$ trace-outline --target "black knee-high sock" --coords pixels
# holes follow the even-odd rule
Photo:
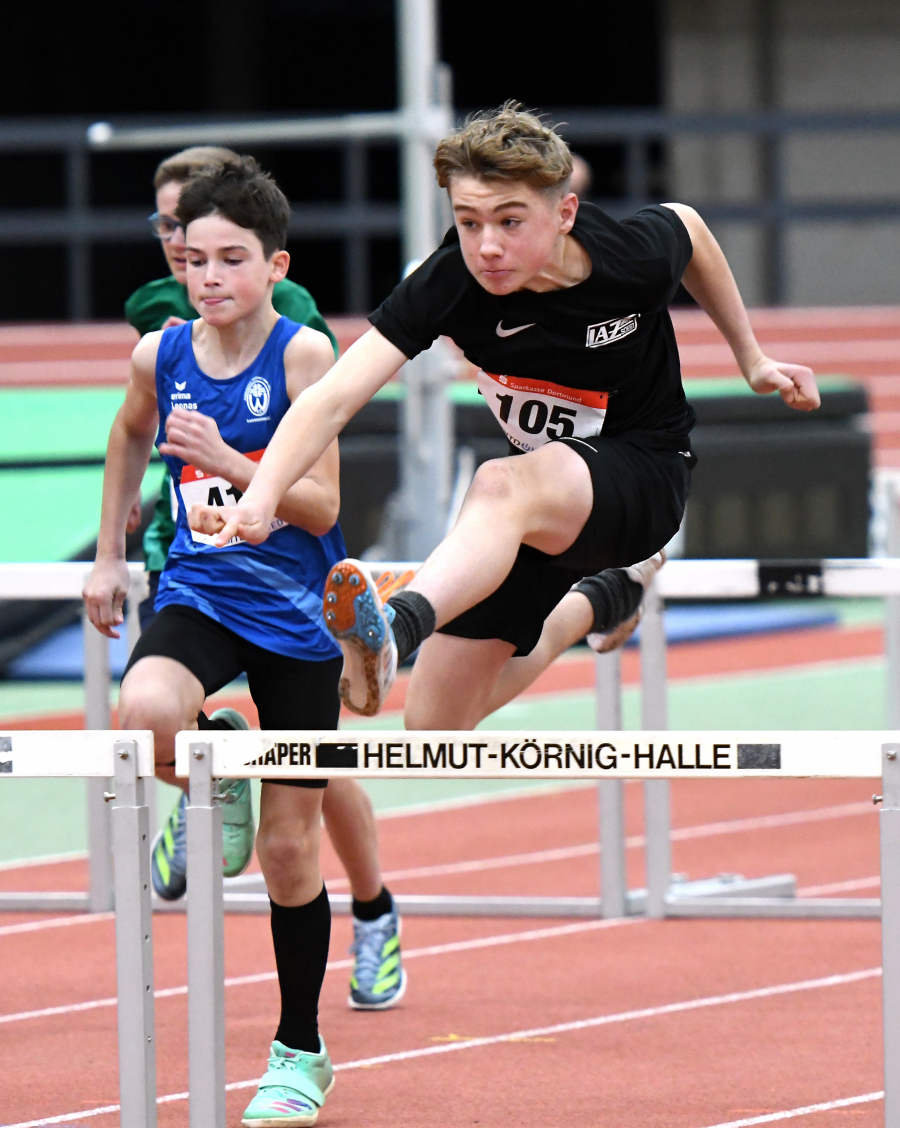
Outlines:
[[[384,915],[391,912],[393,908],[393,899],[387,887],[383,885],[379,894],[371,901],[360,901],[353,897],[352,902],[352,913],[357,920],[368,922],[375,920]]]
[[[331,912],[326,889],[324,885],[320,895],[310,903],[296,907],[283,907],[271,901],[271,928],[281,996],[281,1018],[275,1037],[278,1041],[292,1049],[310,1053],[319,1053],[318,1002],[327,962],[330,938]]]
[[[588,598],[594,613],[594,620],[591,633],[603,633],[611,630],[630,618],[637,611],[644,594],[643,586],[629,577],[625,569],[617,568],[606,570],[596,575],[586,577],[574,585],[572,590],[579,591]]]
[[[197,718],[199,730],[231,730],[232,726],[226,722],[225,718],[218,718],[212,721],[204,712],[200,711]]]
[[[434,632],[436,624],[436,617],[434,609],[426,597],[417,592],[402,591],[388,598],[387,604],[394,610],[394,619],[392,627],[398,650],[398,663],[401,663],[420,646],[422,642]]]

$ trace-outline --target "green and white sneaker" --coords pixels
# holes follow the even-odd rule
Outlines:
[[[400,919],[395,908],[372,921],[360,921],[354,917],[354,941],[350,950],[355,956],[354,970],[351,977],[348,1004],[354,1010],[382,1010],[392,1008],[404,996],[407,981],[400,950]]]
[[[320,1054],[315,1054],[292,1050],[275,1039],[271,1046],[267,1072],[261,1080],[257,1093],[244,1112],[242,1122],[245,1128],[290,1128],[315,1125],[319,1111],[335,1083],[332,1065],[324,1043],[320,1036]]]
[[[167,900],[177,900],[185,894],[187,884],[186,829],[187,794],[182,793],[163,828],[157,835],[151,847],[151,878],[154,889],[160,898]],[[219,791],[223,804],[223,875],[229,877],[242,873],[248,866],[252,857],[255,837],[249,780],[222,779],[219,783]],[[234,709],[224,708],[213,713],[210,719],[224,720],[234,730],[249,730],[249,723],[244,716]]]
[[[186,817],[187,795],[182,792],[165,825],[158,833],[151,847],[151,876],[153,887],[158,896],[165,900],[176,900],[182,897],[186,890]]]
[[[250,781],[246,779],[224,779],[219,781],[219,793],[223,806],[223,876],[233,877],[243,873],[252,859],[255,837],[255,830],[252,813]],[[241,713],[231,708],[222,708],[211,714],[210,719],[224,721],[231,729],[249,731],[249,723]]]

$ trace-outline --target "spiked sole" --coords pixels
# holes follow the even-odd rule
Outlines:
[[[375,716],[383,703],[379,676],[384,635],[389,629],[381,613],[381,602],[377,590],[363,569],[353,561],[345,560],[340,562],[331,569],[325,585],[323,606],[326,625],[343,650],[345,675],[341,678],[339,690],[342,703],[351,711],[363,716]],[[351,689],[363,685],[366,694],[364,702],[352,699]]]

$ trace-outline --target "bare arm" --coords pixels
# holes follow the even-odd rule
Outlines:
[[[281,421],[245,494],[229,513],[227,522],[216,537],[215,544],[224,545],[235,534],[252,543],[261,543],[268,535],[271,520],[281,499],[291,486],[311,470],[334,441],[345,424],[395,373],[407,358],[373,327],[357,341],[323,378],[302,392]],[[202,520],[197,511],[196,520]]]
[[[115,627],[123,622],[123,607],[129,584],[128,570],[125,561],[125,540],[128,517],[148,464],[158,425],[158,415],[155,382],[155,368],[159,334],[153,333],[144,337],[136,347],[132,357],[131,374],[125,400],[113,422],[108,443],[104,477],[101,522],[95,563],[84,590],[85,607],[93,626],[109,637],[120,637]]]
[[[186,412],[175,409],[166,420],[166,442],[160,445],[161,453],[175,456],[207,473],[219,475],[241,490],[246,491],[258,469],[258,464],[228,445],[221,437],[215,419],[197,412]],[[333,441],[300,481],[294,484],[283,496],[275,512],[277,517],[316,535],[324,535],[336,523],[339,507],[339,460],[337,443]],[[310,386],[319,380],[334,363],[333,349],[327,338],[316,330],[304,328],[296,333],[285,350],[284,358],[288,396],[293,403]],[[215,506],[193,506],[191,516],[194,529],[214,535],[224,527],[226,512]]]
[[[664,205],[677,213],[687,228],[693,247],[693,256],[683,276],[683,285],[713,321],[726,339],[745,378],[752,389],[761,394],[778,391],[785,403],[798,410],[809,411],[820,406],[820,398],[812,370],[804,366],[776,361],[766,356],[759,347],[734,278],[722,251],[706,224],[693,208],[679,203],[668,203]]]

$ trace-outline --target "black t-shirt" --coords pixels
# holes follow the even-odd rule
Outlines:
[[[522,290],[501,296],[491,295],[466,269],[455,227],[432,255],[396,287],[383,304],[369,317],[372,324],[410,359],[429,347],[438,336],[448,335],[475,365],[505,385],[509,378],[609,395],[601,433],[610,436],[633,430],[655,430],[685,436],[694,424],[694,414],[684,397],[677,346],[668,308],[693,253],[689,235],[679,216],[671,209],[653,205],[618,223],[593,204],[581,202],[572,233],[589,255],[593,268],[589,278],[569,288],[544,292]],[[541,413],[535,410],[528,418],[531,423]],[[558,438],[559,428],[547,433]]]

